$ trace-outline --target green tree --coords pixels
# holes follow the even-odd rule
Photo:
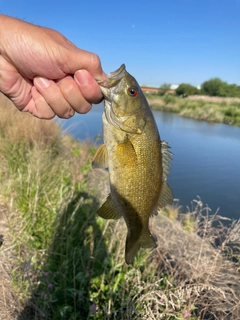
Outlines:
[[[194,86],[193,86],[189,84],[183,83],[179,85],[179,86],[176,90],[177,95],[181,95],[186,96],[192,95],[199,94],[199,89]]]
[[[204,82],[202,85],[201,89],[202,93],[211,96],[230,97],[240,97],[240,86],[238,86],[235,84],[229,84],[226,82],[225,82],[218,78],[213,78],[209,80]]]
[[[228,85],[225,81],[224,83],[220,78],[213,78],[209,80],[204,82],[201,87],[201,89],[202,93],[211,96],[227,96],[228,94]]]

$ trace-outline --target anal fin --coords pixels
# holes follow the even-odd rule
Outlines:
[[[103,204],[97,211],[98,215],[103,218],[106,219],[120,219],[122,217],[118,212],[113,202],[112,201],[111,195],[110,194],[107,198],[107,199]]]

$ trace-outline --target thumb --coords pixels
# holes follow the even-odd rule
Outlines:
[[[102,69],[101,62],[99,57],[97,54],[80,49],[76,47],[74,51],[71,55],[68,60],[68,65],[69,71],[65,73],[69,73],[73,74],[78,70],[84,69],[88,71],[92,76],[93,78],[97,80],[101,80],[105,79],[106,76]]]

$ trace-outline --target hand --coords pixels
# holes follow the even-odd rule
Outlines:
[[[54,30],[33,25],[4,15],[0,15],[0,91],[10,99],[20,111],[27,111],[39,118],[50,119],[56,115],[62,118],[69,118],[74,115],[75,111],[81,113],[85,113],[89,111],[92,103],[99,103],[103,98],[99,87],[95,79],[104,79],[105,75],[101,67],[100,61],[97,55],[83,50],[79,49],[61,34]]]

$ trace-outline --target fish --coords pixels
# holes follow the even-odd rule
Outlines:
[[[103,139],[103,143],[97,150],[92,162],[92,167],[107,169],[109,178],[110,188],[110,193],[106,200],[97,211],[98,215],[105,219],[117,219],[124,218],[127,228],[127,232],[125,248],[125,260],[127,264],[132,264],[140,248],[156,248],[157,244],[156,238],[149,230],[149,221],[150,217],[157,214],[159,209],[167,205],[172,203],[173,197],[171,189],[166,182],[170,167],[170,163],[172,154],[169,150],[169,146],[167,142],[161,140],[155,120],[146,98],[143,93],[138,83],[134,77],[128,73],[123,63],[118,70],[107,75],[106,79],[98,82],[104,98],[104,111],[102,117]]]

